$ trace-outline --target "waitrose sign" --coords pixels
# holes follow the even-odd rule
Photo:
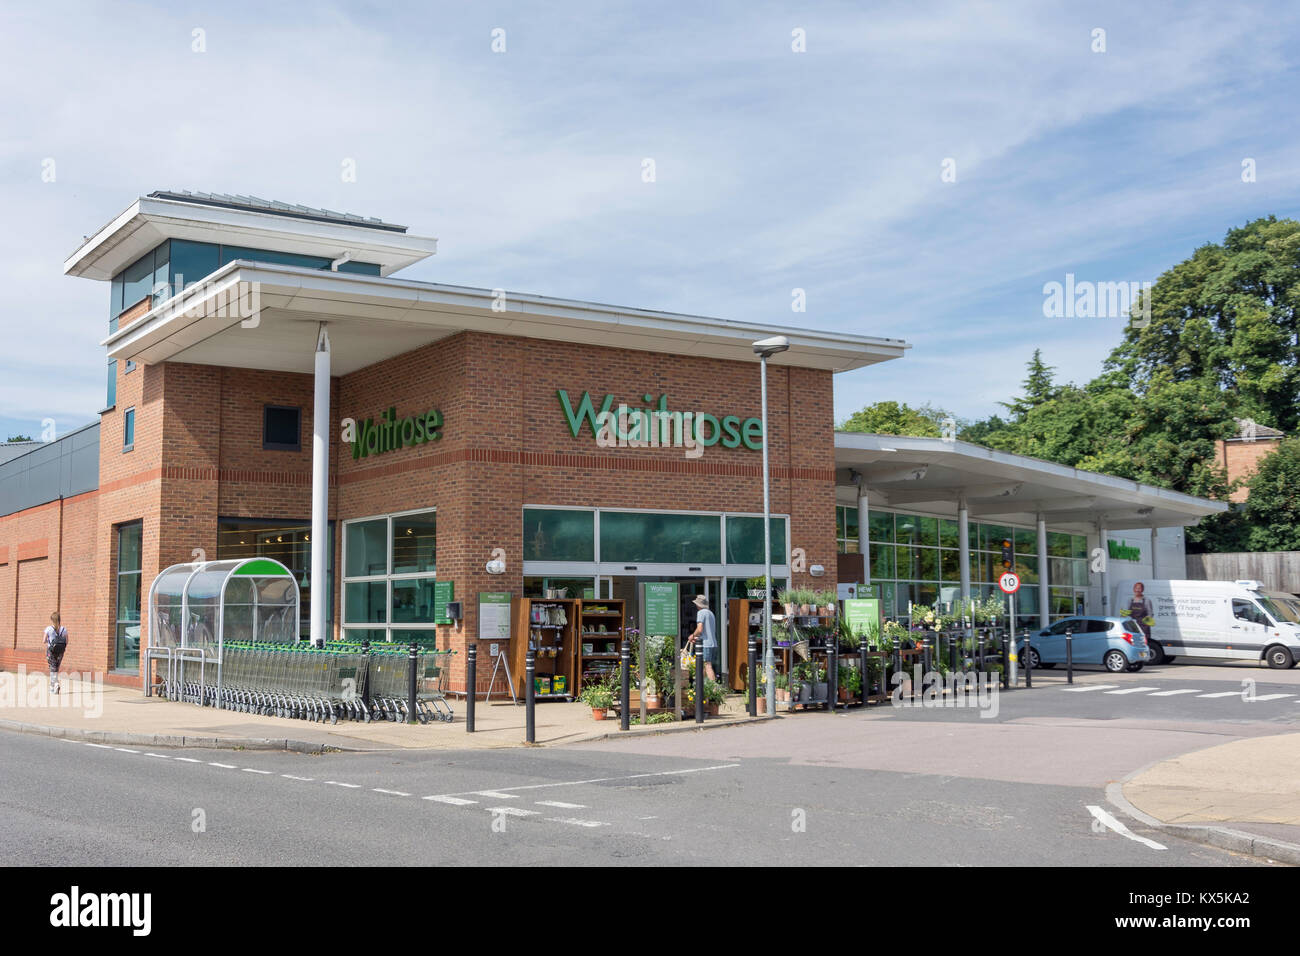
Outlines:
[[[644,407],[629,407],[624,403],[616,407],[614,394],[605,394],[598,409],[589,392],[584,391],[575,404],[566,390],[560,389],[555,393],[573,438],[577,438],[585,426],[601,446],[638,447],[674,447],[695,444],[705,447],[717,445],[728,448],[744,447],[753,450],[762,450],[762,421],[756,417],[744,418],[734,415],[715,415],[707,412],[669,410],[667,394],[661,394],[656,402],[652,394],[643,394]]]
[[[395,407],[391,407],[382,414],[377,422],[373,419],[358,420],[351,428],[352,458],[359,459],[406,447],[411,447],[440,440],[443,417],[439,410],[431,409],[426,412],[399,418]],[[345,430],[344,440],[350,440]]]

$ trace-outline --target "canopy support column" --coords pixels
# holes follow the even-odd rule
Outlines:
[[[1050,626],[1049,577],[1049,563],[1047,543],[1047,533],[1045,517],[1041,512],[1037,514],[1037,543],[1039,590],[1039,604],[1040,628],[1045,629]]]
[[[969,514],[967,500],[965,494],[960,494],[958,500],[958,538],[960,591],[963,619],[971,621],[971,627],[966,627],[966,638],[973,638],[973,614],[969,608],[971,597],[969,533]]]
[[[1109,575],[1108,571],[1109,557],[1108,532],[1106,519],[1104,515],[1098,519],[1097,524],[1101,557],[1101,586],[1102,590],[1101,601],[1101,615],[1106,617],[1109,613]]]
[[[310,639],[315,646],[323,646],[327,639],[326,624],[328,616],[326,578],[325,571],[328,565],[328,498],[331,362],[330,344],[326,324],[322,322],[319,326],[314,358],[313,453],[312,460],[311,551],[311,586]]]

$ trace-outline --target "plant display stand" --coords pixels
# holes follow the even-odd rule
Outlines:
[[[522,699],[526,692],[526,655],[530,647],[535,653],[535,678],[546,689],[535,694],[537,700],[573,700],[579,691],[575,686],[578,643],[576,638],[581,602],[573,599],[515,598],[511,602],[510,674],[515,678],[517,696]]]
[[[581,693],[583,682],[604,678],[619,671],[622,639],[625,625],[624,620],[625,603],[622,599],[579,600],[577,618],[577,686],[574,693]]]

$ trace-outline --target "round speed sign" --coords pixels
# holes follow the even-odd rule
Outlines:
[[[999,580],[999,587],[1004,593],[1011,594],[1015,593],[1019,588],[1021,583],[1018,575],[1013,572],[1009,572],[1002,574]]]

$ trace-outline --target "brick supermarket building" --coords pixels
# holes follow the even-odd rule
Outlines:
[[[58,606],[72,637],[66,667],[106,672],[108,681],[138,685],[150,625],[140,608],[158,571],[178,562],[258,555],[280,559],[302,583],[304,635],[420,641],[461,650],[476,636],[478,592],[529,594],[567,586],[575,596],[632,598],[637,580],[681,580],[684,594],[709,593],[718,607],[763,568],[760,383],[752,342],[777,333],[789,336],[791,348],[771,361],[768,378],[774,577],[790,581],[790,549],[798,547],[835,582],[837,541],[832,374],[903,355],[903,341],[795,330],[408,280],[392,274],[434,252],[435,243],[389,223],[238,197],[156,192],[137,201],[82,245],[64,264],[68,275],[103,280],[110,293],[108,403],[95,424],[0,464],[0,640],[0,666],[42,667],[41,634],[50,610]],[[635,447],[649,410],[702,417],[703,448]],[[450,582],[464,620],[446,625],[435,582]],[[315,434],[328,440],[328,465],[314,470]],[[666,426],[663,439],[690,442],[691,432]],[[488,573],[493,559],[504,559],[505,573]]]
[[[436,242],[381,221],[233,196],[156,192],[133,203],[68,257],[65,274],[103,281],[110,294],[107,403],[97,422],[48,442],[0,447],[0,668],[43,668],[42,629],[56,607],[72,635],[66,666],[138,687],[150,626],[142,608],[155,575],[174,563],[260,556],[278,559],[294,573],[302,588],[302,636],[421,642],[462,651],[479,635],[480,594],[542,595],[550,589],[637,606],[640,581],[678,581],[686,614],[694,594],[708,593],[726,634],[728,605],[763,568],[760,376],[753,342],[781,333],[791,346],[768,363],[773,578],[800,586],[866,585],[889,617],[907,621],[912,605],[991,595],[1008,549],[1023,582],[1016,612],[1041,623],[1107,610],[1107,551],[1127,577],[1183,577],[1183,527],[1226,505],[951,440],[835,433],[832,375],[903,356],[901,340],[808,331],[409,280],[394,273],[434,253]],[[452,690],[465,690],[462,653],[453,668]],[[448,601],[461,602],[463,619],[449,624]],[[683,447],[693,434],[698,421],[704,447]]]

